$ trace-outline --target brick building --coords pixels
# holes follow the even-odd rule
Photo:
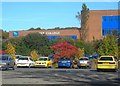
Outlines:
[[[88,31],[87,32],[87,36],[86,40],[88,41],[92,41],[94,39],[102,39],[105,35],[109,34],[114,30],[118,30],[120,33],[120,25],[119,27],[120,19],[120,13],[119,15],[120,10],[90,10],[89,14],[89,18],[87,24]],[[53,39],[61,37],[66,37],[76,39],[80,39],[80,31],[77,29],[65,29],[63,30],[34,30],[18,31],[10,31],[9,34],[10,39],[12,37],[25,36],[30,33],[37,32],[39,32],[41,34],[45,34],[47,35],[49,39]],[[106,20],[108,21],[105,21]]]
[[[25,36],[30,33],[34,33],[37,32],[41,34],[46,34],[47,35],[49,39],[55,39],[60,37],[64,37],[76,39],[80,39],[80,31],[77,29],[65,29],[63,30],[33,30],[19,31],[11,31],[9,32],[9,36],[10,38],[15,37]]]
[[[120,19],[119,15],[120,16],[119,12],[120,14],[120,10],[91,10],[89,13],[89,18],[87,24],[88,31],[87,35],[87,39],[88,41],[92,41],[94,39],[99,39],[103,38],[104,34],[103,36],[103,29],[111,29],[111,30],[115,28],[118,30],[120,30],[119,23],[120,23],[119,19]],[[119,21],[116,21],[116,25],[114,21],[109,22],[106,22],[106,24],[104,20],[103,22],[104,18],[104,17],[111,18],[112,16],[116,16],[118,20]],[[115,24],[116,26],[112,26],[114,27],[110,26],[111,24]],[[108,28],[103,28],[105,27],[110,27]]]

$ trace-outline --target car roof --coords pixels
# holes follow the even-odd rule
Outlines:
[[[102,57],[115,57],[113,56],[99,56]]]
[[[41,58],[50,58],[48,57],[38,57]]]

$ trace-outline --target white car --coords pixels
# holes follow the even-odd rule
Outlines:
[[[15,62],[16,65],[18,60],[21,56],[22,58],[22,55],[16,55]]]
[[[17,65],[16,63],[17,67],[29,67],[29,68],[34,66],[35,63],[31,57],[27,56],[24,56],[20,57],[17,61]]]
[[[85,67],[90,68],[90,61],[88,57],[82,57],[78,60],[77,64],[78,68],[80,68]]]

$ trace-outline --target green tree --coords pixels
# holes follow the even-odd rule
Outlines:
[[[76,40],[75,42],[75,46],[81,49],[84,48],[84,53],[90,55],[92,55],[95,51],[93,46],[94,46],[92,42],[88,42],[80,40]]]
[[[16,54],[14,46],[9,42],[8,43],[6,47],[6,50],[5,51],[15,59],[15,52]]]
[[[16,50],[16,54],[19,55],[30,55],[30,50],[27,44],[26,46],[23,40],[23,37],[15,37],[17,38],[12,38],[8,40],[14,45],[14,46]]]
[[[8,39],[9,37],[9,32],[3,31],[2,34],[2,38],[4,39]]]
[[[98,50],[99,54],[104,55],[109,55],[118,56],[118,47],[117,42],[114,36],[113,35],[109,35],[105,37],[104,38],[101,45]]]
[[[80,28],[81,36],[81,40],[82,40],[86,41],[87,33],[88,30],[87,23],[89,16],[89,8],[87,8],[86,4],[83,4],[82,7],[82,11],[77,13],[79,14],[76,15],[76,18],[80,21],[81,25],[81,30]]]
[[[46,35],[42,35],[38,33],[32,33],[28,34],[27,36],[25,36],[23,40],[26,46],[28,46],[28,47],[31,51],[35,49],[36,50],[38,51],[38,54],[47,55],[48,55],[52,52],[51,51],[49,44],[50,46],[50,42]]]

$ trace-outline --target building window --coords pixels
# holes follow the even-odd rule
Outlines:
[[[112,17],[109,17],[109,21],[112,21]]]
[[[104,21],[106,21],[106,17],[104,15],[103,20]]]
[[[19,36],[18,32],[16,31],[15,33],[14,31],[12,35],[15,36]]]

